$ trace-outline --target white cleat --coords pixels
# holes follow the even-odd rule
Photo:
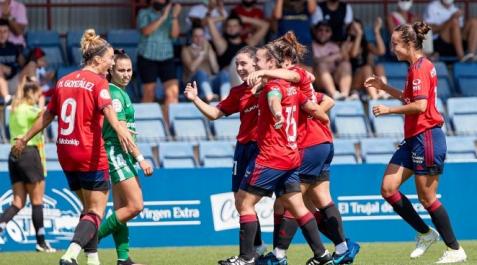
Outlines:
[[[55,253],[56,251],[56,249],[52,247],[51,246],[48,242],[43,243],[45,244],[36,244],[36,251],[38,252],[51,253]]]
[[[416,240],[417,240],[416,245],[416,247],[409,256],[413,259],[418,258],[422,256],[432,244],[439,240],[440,235],[439,234],[436,230],[431,227],[430,226],[430,230],[428,233],[424,234],[418,234]]]
[[[467,258],[467,256],[463,248],[461,246],[458,250],[448,249],[444,252],[443,256],[435,263],[438,264],[445,264],[454,263],[465,262]]]

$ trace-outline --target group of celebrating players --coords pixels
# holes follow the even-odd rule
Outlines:
[[[345,237],[340,213],[333,203],[330,193],[330,166],[333,156],[333,140],[327,113],[334,105],[334,101],[326,95],[316,92],[313,87],[314,76],[298,65],[305,51],[291,31],[260,48],[245,47],[236,54],[236,69],[243,83],[230,91],[230,95],[216,106],[209,105],[199,98],[195,81],[186,85],[185,95],[206,117],[212,120],[239,112],[241,123],[236,146],[232,179],[232,189],[235,195],[235,205],[240,217],[240,254],[218,262],[219,265],[287,265],[286,252],[299,225],[314,255],[305,264],[313,265],[352,264],[360,249],[360,245]],[[411,254],[411,258],[419,258],[441,235],[448,248],[436,263],[442,264],[466,261],[466,254],[455,238],[446,210],[436,196],[439,176],[442,172],[446,151],[445,136],[441,128],[443,119],[436,107],[437,78],[435,67],[422,53],[422,42],[430,28],[424,23],[418,22],[412,25],[406,24],[395,28],[392,37],[392,45],[398,60],[407,61],[410,65],[405,90],[401,91],[384,84],[381,79],[373,76],[367,79],[364,86],[383,90],[404,103],[400,107],[390,107],[382,105],[373,107],[373,115],[405,114],[405,138],[392,158],[384,175],[382,186],[382,195],[392,206],[395,211],[418,232],[416,248]],[[263,196],[270,196],[275,193],[273,251],[263,256],[265,247],[261,239],[260,225],[254,207]],[[425,224],[405,195],[399,192],[399,186],[415,174],[416,186],[420,201],[428,211],[436,228],[432,228]],[[319,231],[335,244],[335,252],[331,255],[320,241]]]
[[[185,95],[209,120],[239,112],[241,121],[234,158],[232,186],[240,219],[240,255],[219,261],[219,265],[287,265],[286,252],[299,226],[314,255],[305,264],[312,265],[351,264],[359,251],[361,246],[345,237],[341,216],[330,195],[330,166],[333,156],[333,139],[327,112],[335,105],[331,98],[313,89],[314,76],[297,65],[306,51],[291,32],[259,48],[245,47],[236,54],[236,69],[243,83],[231,90],[228,97],[214,107],[199,99],[196,82],[186,85]],[[132,70],[131,61],[124,52],[115,50],[92,30],[86,30],[81,45],[84,63],[84,68],[59,79],[50,102],[29,131],[17,138],[11,153],[19,162],[30,140],[45,128],[58,116],[58,133],[57,148],[60,162],[71,190],[76,192],[84,205],[84,209],[70,245],[60,260],[60,265],[75,265],[82,248],[86,254],[88,265],[100,264],[97,252],[98,240],[112,233],[115,242],[120,265],[135,264],[128,255],[128,229],[126,223],[140,212],[144,204],[135,166],[136,161],[147,176],[152,174],[152,167],[146,162],[135,144],[134,109],[124,89],[131,79]],[[405,114],[405,139],[392,158],[385,172],[381,189],[383,196],[400,216],[418,232],[416,248],[411,254],[411,258],[419,258],[441,236],[448,248],[437,262],[441,264],[465,261],[467,256],[454,235],[447,212],[435,195],[446,152],[445,136],[441,129],[443,120],[435,105],[437,79],[434,65],[422,54],[422,42],[430,27],[422,22],[397,26],[392,35],[392,42],[397,58],[410,63],[406,86],[403,92],[390,87],[375,77],[369,77],[364,85],[380,89],[403,101],[403,106],[391,107],[381,105],[373,107],[374,115]],[[266,248],[261,238],[260,224],[254,208],[261,198],[276,195],[274,215],[273,251],[265,255]],[[416,189],[422,204],[428,210],[436,229],[429,227],[419,216],[406,196],[399,192],[399,186],[415,174]],[[102,222],[110,186],[110,175],[113,185],[114,213]],[[335,244],[335,252],[331,255],[322,244],[319,231]]]

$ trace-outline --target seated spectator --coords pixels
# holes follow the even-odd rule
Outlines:
[[[182,63],[185,71],[183,78],[185,83],[192,83],[192,81],[196,81],[200,91],[200,95],[209,102],[216,98],[216,94],[213,93],[212,85],[219,78],[211,78],[218,73],[219,69],[215,52],[205,37],[203,28],[199,27],[192,28],[192,40],[191,44],[182,48],[181,55]]]
[[[384,69],[381,65],[375,66],[374,61],[374,56],[381,56],[385,54],[385,45],[381,35],[382,19],[378,17],[375,21],[374,26],[374,32],[376,39],[376,45],[367,41],[366,37],[364,33],[363,26],[360,21],[355,19],[350,25],[347,30],[348,37],[343,44],[343,48],[351,63],[353,75],[353,79],[351,88],[355,90],[356,92],[351,95],[351,99],[355,99],[358,97],[357,90],[359,90],[363,88],[364,81],[373,74],[380,77],[386,82],[384,71]],[[371,87],[366,88],[370,99],[386,98],[387,96],[381,89],[378,93],[377,88]]]
[[[306,46],[308,51],[311,51],[312,40],[310,22],[311,15],[315,12],[316,6],[316,0],[277,0],[273,11],[274,19],[277,20],[277,35],[280,36],[284,35],[287,31],[293,31],[297,37],[298,41],[305,46]],[[310,73],[313,62],[313,57],[311,52],[305,54],[302,63]]]
[[[12,96],[10,96],[15,94],[16,88],[18,84],[20,68],[24,61],[22,53],[22,46],[16,45],[8,41],[9,37],[9,33],[8,22],[4,19],[0,19],[0,97],[2,97],[5,104],[11,103]]]
[[[261,8],[257,7],[256,8],[257,0],[242,0],[240,4],[236,5],[232,10],[232,11],[240,16],[264,20],[264,14]],[[242,30],[241,35],[243,40],[245,40],[249,37],[252,36],[256,29],[254,28],[252,24],[248,23],[244,23],[242,27]]]
[[[42,89],[43,95],[48,97],[52,95],[53,89],[52,91],[52,86],[55,76],[55,71],[47,71],[48,64],[45,52],[40,48],[35,48],[29,52],[28,60],[25,65],[20,74],[20,78],[28,77],[32,77],[32,76],[36,77],[37,82]]]
[[[415,20],[419,20],[418,19],[415,14],[414,14],[410,11],[414,2],[411,0],[399,0],[397,3],[397,10],[390,12],[387,17],[387,24],[388,30],[389,32],[393,32],[396,27],[402,24],[407,24],[405,23],[412,24]]]
[[[207,22],[206,18],[211,17],[215,19],[216,26],[219,31],[222,31],[222,22],[227,18],[228,14],[224,6],[223,0],[205,0],[200,3],[191,7],[187,16],[188,19],[186,21],[193,27],[202,26],[205,30],[205,35],[208,40],[211,40],[211,36],[207,27]]]
[[[220,91],[219,91],[221,98],[225,98],[227,96],[230,89],[230,73],[228,68],[236,54],[240,49],[246,46],[255,46],[263,40],[268,30],[269,25],[266,21],[247,17],[240,17],[233,12],[224,22],[223,34],[219,32],[215,25],[215,19],[211,17],[208,17],[208,25],[212,38],[213,43],[217,54],[220,71],[218,75],[220,86]],[[244,41],[240,35],[243,23],[249,23],[253,25],[256,30],[255,33]]]
[[[335,99],[343,99],[349,96],[351,87],[352,77],[351,66],[350,62],[346,60],[347,56],[343,56],[342,51],[339,45],[331,40],[332,36],[332,31],[331,26],[328,22],[323,20],[318,23],[313,29],[314,40],[312,46],[313,53],[316,70],[315,76],[319,87],[323,87],[328,95],[329,95]],[[337,91],[335,84],[338,84],[339,91]]]
[[[9,39],[8,39],[11,43],[25,47],[26,45],[24,35],[28,22],[26,8],[24,4],[13,0],[3,0],[0,4],[1,12],[1,18],[8,21],[8,25],[10,32]]]
[[[435,0],[428,5],[423,16],[426,23],[430,25],[434,34],[434,49],[440,56],[456,56],[460,61],[477,60],[476,54],[477,48],[477,19],[471,18],[464,22],[463,12],[455,5],[453,0]],[[467,53],[463,50],[467,48]]]
[[[329,25],[330,24],[333,31],[332,40],[336,42],[343,42],[346,38],[346,29],[348,25],[352,23],[353,19],[353,12],[350,4],[343,2],[339,0],[325,0],[327,1],[320,2],[312,15],[312,24],[315,25],[320,21],[325,20],[329,21]]]
[[[168,108],[169,104],[178,102],[178,80],[176,74],[176,69],[174,59],[173,46],[172,39],[178,37],[180,33],[180,28],[178,20],[181,10],[181,4],[170,4],[168,0],[151,0],[150,7],[140,10],[137,25],[141,35],[138,47],[138,72],[143,84],[143,95],[142,102],[153,102],[155,99],[155,92],[157,77],[162,81],[165,96],[163,108],[166,123],[168,123]]]

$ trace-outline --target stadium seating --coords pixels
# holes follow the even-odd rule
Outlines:
[[[439,98],[446,99],[450,97],[453,93],[453,90],[451,84],[451,79],[447,66],[442,62],[435,62],[434,65],[435,66],[438,79],[438,83],[437,94]]]
[[[456,135],[477,135],[477,126],[475,126],[477,123],[477,97],[468,97],[466,98],[450,98],[447,103],[448,115],[451,121]]]
[[[230,140],[235,139],[238,133],[240,125],[240,117],[238,113],[222,118],[221,118],[212,122],[213,130],[214,128],[215,138],[221,140]]]
[[[333,156],[332,164],[355,164],[357,163],[355,146],[356,142],[355,140],[345,139],[335,139],[333,143],[334,145],[334,158]]]
[[[135,109],[135,116],[136,124],[137,138],[138,142],[146,142],[159,143],[159,141],[169,139],[170,135],[165,124],[163,115],[159,104],[155,103],[137,103],[133,105]]]
[[[134,66],[136,65],[137,61],[137,48],[140,38],[140,34],[138,30],[134,29],[120,29],[116,30],[112,30],[108,31],[107,35],[107,39],[110,44],[115,48],[120,48],[124,49],[127,54],[128,54],[132,61]]]
[[[11,145],[7,144],[0,144],[0,171],[8,171],[8,159],[11,148]]]
[[[66,36],[66,46],[67,54],[70,64],[75,66],[79,66],[81,63],[82,59],[82,55],[80,49],[80,43],[83,32],[81,31],[69,31]]]
[[[476,139],[474,137],[458,136],[448,137],[446,139],[447,149],[447,153],[446,162],[477,162],[477,156],[475,143]]]
[[[171,104],[169,108],[169,120],[171,124],[176,140],[193,140],[206,140],[210,138],[210,134],[209,123],[204,117],[200,111],[191,103],[181,103],[177,104]]]
[[[436,105],[438,111],[440,112],[444,119],[444,123],[442,127],[443,131],[447,134],[450,135],[452,132],[450,128],[450,126],[448,126],[449,122],[448,115],[447,117],[447,112],[444,106],[443,102],[441,98],[437,98]]]
[[[187,142],[164,142],[159,144],[159,153],[160,163],[162,167],[167,168],[192,168],[196,167],[196,163],[194,155],[193,145]]]
[[[403,115],[388,115],[377,117],[374,116],[372,110],[373,107],[379,105],[394,106],[398,106],[403,104],[398,100],[393,99],[391,100],[373,100],[369,101],[368,109],[369,117],[372,126],[377,137],[394,137],[399,138],[403,137],[404,126]]]
[[[454,66],[454,77],[458,84],[459,89],[462,95],[467,96],[477,96],[477,63],[455,63]]]
[[[388,164],[392,156],[396,149],[395,140],[388,138],[367,138],[365,139],[361,139],[360,144],[361,142],[361,156],[363,160],[367,163],[377,163]]]
[[[57,73],[57,79],[59,79],[71,73],[80,69],[79,66],[74,65],[72,66],[62,66],[58,68]]]
[[[200,163],[205,167],[232,167],[233,163],[234,153],[234,146],[233,142],[219,141],[200,141],[199,144],[199,155]]]
[[[406,63],[384,62],[382,64],[385,70],[385,73],[388,80],[389,85],[397,89],[402,90],[404,89],[406,79],[408,71],[408,68]]]
[[[148,143],[138,143],[137,146],[144,158],[150,162],[152,166],[156,168],[159,167],[159,164],[153,152],[152,148],[156,147]]]
[[[337,137],[350,138],[355,138],[364,137],[368,136],[370,131],[367,122],[363,109],[363,107],[360,101],[337,101],[333,109],[331,109],[330,114],[332,122],[332,125]]]
[[[38,47],[42,49],[45,52],[48,63],[50,67],[56,69],[61,66],[65,64],[65,62],[60,40],[58,32],[52,31],[28,31],[26,35],[27,45],[30,49]]]

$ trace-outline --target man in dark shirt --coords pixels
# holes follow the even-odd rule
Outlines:
[[[353,21],[353,12],[351,6],[347,3],[343,2],[339,0],[328,0],[319,3],[312,17],[312,24],[315,25],[319,22],[324,20],[328,22],[331,26],[333,32],[332,37],[332,41],[339,42],[344,41],[346,37],[345,30],[348,25]]]
[[[20,64],[22,60],[22,47],[14,44],[8,41],[9,34],[8,21],[4,19],[0,19],[0,95],[3,99],[4,103],[9,103],[11,100],[11,95],[15,93],[16,88],[15,83],[18,83],[18,74],[20,70]]]

